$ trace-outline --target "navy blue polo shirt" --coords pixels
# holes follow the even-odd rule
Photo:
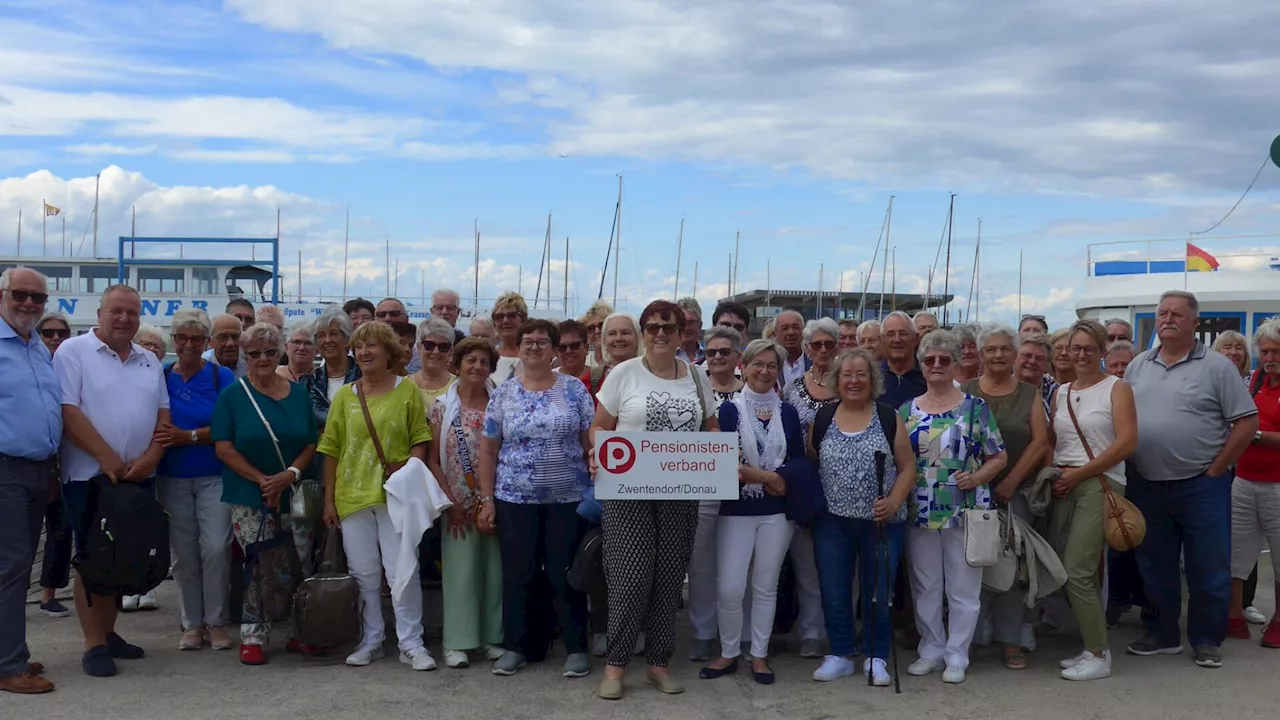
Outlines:
[[[171,424],[186,431],[210,426],[218,394],[236,382],[234,373],[229,369],[207,361],[204,367],[187,381],[170,366],[165,368],[165,376],[170,399]],[[222,464],[217,458],[213,443],[175,447],[168,449],[158,467],[158,474],[162,476],[184,478],[219,476],[222,471]],[[219,374],[216,388],[214,382],[214,372]]]

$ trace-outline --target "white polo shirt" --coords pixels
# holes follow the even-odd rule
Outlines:
[[[95,330],[64,341],[54,356],[54,371],[58,380],[62,404],[79,407],[105,442],[126,464],[144,455],[151,443],[159,410],[169,408],[169,399],[162,366],[152,352],[133,343],[128,359],[123,362],[116,353],[98,338]],[[101,467],[96,459],[67,440],[61,445],[61,473],[63,482],[84,482],[101,473]]]

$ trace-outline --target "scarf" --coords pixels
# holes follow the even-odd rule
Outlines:
[[[745,386],[737,398],[732,401],[740,415],[738,431],[743,455],[749,467],[772,471],[781,466],[786,459],[787,443],[781,415],[782,400],[776,392],[758,393]],[[757,415],[760,410],[772,412],[767,428]]]

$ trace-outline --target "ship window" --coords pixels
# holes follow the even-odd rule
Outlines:
[[[1196,333],[1198,338],[1207,346],[1211,346],[1220,334],[1227,331],[1243,332],[1243,313],[1238,316],[1233,315],[1227,316],[1207,317],[1201,316]]]
[[[139,268],[137,272],[138,278],[138,288],[141,293],[182,293],[184,286],[184,270],[179,268]]]
[[[55,293],[71,293],[73,288],[72,279],[72,266],[48,266],[30,265],[26,267],[41,273],[47,278],[49,291]]]
[[[100,294],[117,281],[117,267],[111,266],[81,265],[79,272],[80,277],[79,284],[79,292],[87,294]]]
[[[194,294],[201,296],[214,296],[219,294],[217,281],[218,279],[218,271],[214,268],[198,268],[192,269],[192,276],[194,287]]]

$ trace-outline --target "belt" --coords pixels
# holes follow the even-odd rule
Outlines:
[[[0,453],[0,461],[24,465],[32,465],[40,467],[45,467],[50,466],[57,460],[57,454],[51,456],[42,460],[33,460],[28,458],[18,457]]]

